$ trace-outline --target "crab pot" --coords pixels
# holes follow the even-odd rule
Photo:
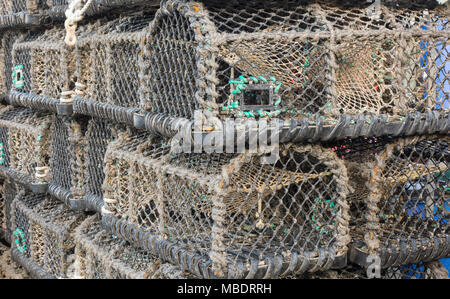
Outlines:
[[[107,20],[88,25],[84,29],[84,34],[80,34],[76,49],[76,71],[77,75],[76,96],[74,107],[75,112],[113,120],[133,125],[134,113],[138,111],[142,97],[142,88],[144,88],[142,77],[144,64],[148,63],[144,57],[143,45],[150,34],[147,28],[154,17],[154,9],[149,9],[142,13],[135,13],[109,21]]]
[[[450,158],[448,150],[449,139],[447,135],[431,135],[390,141],[383,150],[375,154],[375,159],[364,174],[367,195],[362,198],[363,203],[360,207],[352,234],[353,241],[349,255],[350,260],[362,266],[367,266],[369,255],[376,255],[381,257],[381,268],[398,266],[404,264],[431,261],[449,256],[448,205],[449,162]],[[349,170],[349,177],[353,176]]]
[[[4,28],[11,27],[19,25],[35,25],[39,24],[40,20],[39,15],[46,7],[44,1],[34,0],[4,0],[0,5],[0,28]]]
[[[14,42],[17,38],[17,32],[13,31],[6,31],[1,34],[0,41],[0,97],[7,94],[11,88],[12,78],[12,71],[13,67],[12,62],[12,47]]]
[[[51,116],[47,113],[34,111],[29,108],[15,108],[8,106],[0,112],[0,147],[1,151],[0,166],[1,172],[6,176],[29,188],[34,192],[41,193],[46,191],[46,186],[48,182],[49,164],[51,148]]]
[[[26,261],[25,268],[39,268],[49,276],[60,278],[67,278],[67,271],[70,265],[73,261],[75,250],[74,229],[83,221],[84,217],[80,212],[76,212],[70,209],[60,202],[45,195],[23,194],[16,198],[12,205],[13,229],[13,235],[14,239],[12,245],[15,249],[20,261]]]
[[[87,9],[85,13],[86,16],[90,16],[107,12],[107,11],[115,9],[126,10],[134,10],[139,8],[142,9],[150,5],[159,5],[159,1],[137,0],[94,0],[91,4]],[[65,12],[68,8],[69,0],[47,0],[48,9],[47,12],[50,16],[58,18],[58,17],[62,18],[65,17]]]
[[[386,279],[448,279],[448,272],[442,264],[442,263],[438,261],[423,263],[425,262],[421,262],[414,264],[410,264],[387,268],[381,270],[377,278],[374,273],[369,273],[366,268],[355,265],[350,265],[343,269],[326,271],[325,272],[313,273],[305,276],[295,277],[291,277],[294,278],[321,279],[369,279],[373,278]]]
[[[445,91],[446,71],[442,68],[448,60],[448,26],[445,20],[448,15],[447,7],[430,4],[426,13],[410,4],[392,7],[380,4],[381,15],[368,16],[372,5],[365,2],[352,2],[351,6],[327,1],[241,1],[209,1],[202,3],[175,1],[165,2],[153,25],[154,34],[152,43],[145,44],[151,58],[145,109],[190,118],[196,109],[204,109],[222,117],[249,118],[276,117],[314,121],[320,116],[326,125],[335,126],[342,113],[354,117],[367,112],[374,115],[386,114],[397,121],[410,112],[442,111],[435,102],[448,103],[448,95]]]
[[[155,171],[155,165],[161,164],[161,158],[169,152],[169,147],[164,145],[163,140],[154,137],[146,131],[133,131],[131,132],[122,131],[114,142],[110,143],[106,152],[104,170],[105,174],[105,178],[103,186],[105,201],[111,201],[110,209],[118,218],[125,218],[130,222],[137,225],[145,230],[154,231],[160,231],[160,226],[159,216],[160,214],[160,200],[158,200],[158,189],[157,187],[159,176]]]
[[[75,63],[73,54],[64,43],[65,31],[63,27],[55,27],[44,31],[32,31],[28,33],[14,43],[12,52],[13,60],[13,64],[12,85],[9,97],[10,103],[42,110],[43,109],[57,112],[57,105],[64,93],[69,91],[74,87],[75,81]]]
[[[53,119],[52,152],[50,166],[51,164],[51,177],[49,187],[50,194],[70,205],[71,200],[81,200],[85,194],[83,187],[85,182],[84,173],[86,169],[86,151],[88,142],[85,137],[88,129],[88,118],[84,117],[79,117],[75,118],[64,116],[60,116],[54,115]]]
[[[141,250],[135,248],[126,242],[109,233],[102,228],[100,219],[96,216],[92,216],[80,225],[76,233],[76,255],[74,271],[74,278],[97,279],[117,279],[172,278],[170,279],[190,278],[189,274],[185,273],[175,266],[166,263],[162,263],[158,258]]]

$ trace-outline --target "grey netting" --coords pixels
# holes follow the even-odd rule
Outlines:
[[[133,113],[139,109],[142,96],[143,81],[142,77],[144,60],[143,53],[143,45],[146,41],[146,37],[150,34],[146,28],[154,16],[154,9],[148,9],[141,13],[136,13],[110,21],[106,20],[88,25],[83,28],[84,33],[79,34],[79,40],[76,48],[77,82],[76,94],[78,99],[75,101],[74,110],[79,113],[88,114],[111,119],[133,125]]]
[[[67,277],[67,270],[73,258],[75,247],[74,234],[74,230],[81,222],[85,217],[79,212],[72,211],[60,202],[45,195],[37,195],[21,193],[15,200],[13,204],[13,230],[15,238],[13,243],[22,255],[26,257],[29,263],[37,265],[50,275],[56,277],[63,278]]]
[[[328,124],[335,124],[341,113],[355,115],[365,112],[377,114],[385,113],[391,116],[403,116],[410,112],[424,112],[434,110],[448,110],[448,75],[444,65],[449,62],[448,49],[448,10],[446,6],[429,5],[427,13],[411,4],[389,7],[381,5],[381,15],[371,17],[367,16],[370,4],[362,1],[347,6],[327,1],[206,1],[202,3],[174,1],[165,1],[152,26],[154,37],[146,46],[151,59],[145,109],[189,117],[197,107],[208,108],[214,112],[237,117],[272,117],[280,115],[286,118],[306,118],[313,122],[318,115],[323,116]]]
[[[76,233],[76,257],[73,274],[73,278],[100,279],[118,279],[169,278],[191,278],[192,276],[177,267],[163,262],[156,257],[141,250],[136,249],[132,246],[119,238],[106,232],[101,226],[100,219],[96,216],[92,216],[79,226]]]
[[[177,154],[168,153],[162,156],[167,147],[160,139],[152,140],[142,134],[135,136],[124,136],[108,149],[106,160],[105,199],[111,212],[144,230],[150,231],[190,252],[209,257],[218,276],[239,277],[263,277],[282,276],[297,272],[315,271],[332,267],[344,256],[349,239],[348,224],[348,207],[346,200],[348,182],[345,167],[332,151],[318,146],[283,146],[279,160],[275,165],[262,164],[261,157],[248,154],[237,155]]]
[[[111,142],[113,135],[113,126],[110,122],[96,119],[91,119],[89,122],[85,138],[87,139],[87,149],[84,151],[86,156],[83,167],[85,169],[83,187],[85,195],[94,196],[101,199],[103,196],[103,192],[102,185],[105,177],[103,168],[105,156],[108,144]]]
[[[12,47],[15,40],[17,38],[18,32],[10,31],[6,31],[1,33],[0,42],[0,96],[8,93],[11,87],[12,67],[13,69],[12,62]]]
[[[4,239],[5,238],[5,234],[7,230],[6,227],[6,213],[5,208],[6,210],[5,199],[5,194],[4,190],[5,186],[5,182],[2,178],[0,181],[0,239]]]
[[[34,111],[28,108],[14,108],[9,106],[0,111],[0,147],[1,151],[0,164],[0,168],[4,172],[8,172],[22,183],[35,183],[39,184],[48,182],[48,171],[51,146],[51,116],[47,113]]]
[[[449,139],[447,135],[417,137],[406,139],[373,139],[369,142],[346,143],[346,149],[337,149],[341,152],[350,151],[345,158],[351,183],[354,190],[350,198],[352,215],[351,232],[354,243],[349,258],[360,265],[367,265],[366,257],[370,254],[376,254],[382,257],[382,267],[396,266],[407,263],[416,263],[420,261],[429,261],[448,256],[449,235],[448,226],[448,186],[450,177],[448,164],[450,160],[448,149]]]
[[[52,148],[51,165],[52,175],[49,190],[55,197],[66,202],[71,199],[80,200],[84,194],[83,188],[85,180],[84,176],[85,166],[85,151],[87,148],[87,141],[85,137],[88,127],[88,119],[81,117],[74,119],[74,118],[59,116],[53,116],[53,125]]]

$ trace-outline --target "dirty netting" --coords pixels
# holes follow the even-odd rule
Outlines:
[[[192,278],[192,275],[171,264],[165,263],[156,257],[142,250],[135,248],[126,242],[117,237],[105,231],[101,226],[101,222],[98,216],[91,216],[82,223],[77,229],[75,234],[76,248],[75,252],[76,254],[75,262],[73,266],[72,278],[101,279],[141,279],[145,278],[154,279],[168,278],[173,279]]]
[[[424,12],[425,7],[415,7],[411,3],[394,5],[382,4],[378,15],[369,16],[371,4],[366,1],[211,1],[202,3],[174,1],[167,1],[151,26],[154,33],[152,41],[146,44],[151,71],[147,80],[146,102],[145,107],[148,111],[162,112],[190,118],[196,108],[210,109],[212,114],[248,118],[260,117],[307,118],[312,122],[318,116],[323,116],[327,123],[334,124],[342,113],[353,115],[364,113],[387,114],[392,119],[398,119],[411,112],[441,111],[449,108],[448,75],[444,65],[449,62],[448,13],[446,6],[436,6],[429,1],[428,10]]]
[[[45,195],[26,194],[25,192],[21,191],[14,201],[12,207],[12,224],[14,240],[12,240],[12,247],[16,249],[22,260],[27,262],[23,266],[27,269],[33,267],[39,267],[50,276],[61,278],[66,278],[68,274],[68,268],[75,258],[75,251],[74,230],[82,221],[85,218],[81,212],[76,212],[70,209],[60,202]]]
[[[448,135],[432,135],[428,136],[395,139],[389,138],[369,138],[352,140],[348,139],[333,147],[336,152],[344,161],[347,167],[350,184],[353,190],[348,198],[350,203],[350,226],[353,242],[349,256],[350,260],[363,266],[367,264],[367,255],[374,254],[381,256],[383,268],[391,266],[429,261],[448,256],[448,248],[450,240],[448,221],[449,217],[448,187],[450,179],[449,165],[450,157],[448,148],[450,140]]]
[[[29,186],[33,185],[46,184],[48,181],[50,150],[51,115],[46,112],[41,112],[35,111],[29,108],[16,108],[9,106],[0,111],[0,147],[1,151],[0,164],[0,172],[4,174],[5,172],[12,176],[18,181]]]
[[[38,109],[44,109],[56,111],[56,105],[63,93],[68,91],[74,84],[74,69],[75,67],[73,55],[70,55],[68,50],[64,42],[65,31],[63,27],[56,26],[45,31],[40,30],[26,33],[14,43],[12,52],[14,72],[12,88],[10,94],[10,102]]]

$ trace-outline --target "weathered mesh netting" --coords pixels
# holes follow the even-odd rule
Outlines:
[[[101,226],[101,222],[97,215],[90,217],[77,228],[75,237],[76,243],[76,257],[73,274],[73,278],[99,279],[118,279],[169,278],[173,279],[188,278],[193,278],[190,274],[183,271],[179,268],[168,263],[164,263],[156,257],[141,250],[135,248],[126,242],[117,237],[106,232]]]
[[[1,151],[0,164],[0,169],[4,172],[8,173],[21,183],[30,184],[44,184],[48,182],[49,163],[51,146],[51,116],[46,112],[35,111],[29,108],[15,108],[9,106],[0,111],[0,147]]]
[[[422,262],[415,264],[402,265],[397,267],[391,267],[381,270],[379,278],[384,279],[448,279],[448,272],[440,261],[425,263]],[[350,265],[343,269],[331,270],[325,272],[313,273],[299,278],[316,279],[369,279],[367,269],[354,265]],[[376,278],[372,276],[369,278]]]
[[[143,67],[149,57],[144,57],[145,52],[143,48],[150,34],[147,27],[154,17],[155,8],[149,8],[140,13],[136,13],[123,17],[87,25],[83,28],[84,32],[80,37],[76,49],[77,78],[76,93],[77,97],[74,103],[74,111],[80,113],[106,118],[133,125],[133,113],[139,110],[142,97],[143,79]]]
[[[32,12],[36,12],[36,7],[37,9],[36,3],[34,6],[33,3],[38,1],[17,0],[4,0],[0,5],[0,16],[5,16],[17,14],[22,13]],[[26,5],[29,4],[29,6]]]
[[[112,212],[145,230],[154,232],[165,239],[201,256],[209,256],[218,275],[233,277],[269,277],[284,276],[296,272],[315,271],[342,264],[349,238],[348,225],[348,206],[345,200],[348,184],[345,167],[332,151],[316,146],[303,146],[287,145],[282,147],[281,156],[275,165],[262,164],[260,156],[246,154],[239,155],[223,154],[181,154],[167,153],[168,147],[158,139],[151,140],[144,133],[122,138],[108,149],[106,157],[105,201]]]
[[[149,64],[152,70],[148,80],[149,87],[146,108],[151,111],[164,112],[188,117],[199,107],[238,117],[272,117],[278,115],[294,118],[309,118],[312,122],[318,114],[333,124],[342,112],[351,115],[367,112],[378,114],[385,113],[391,116],[402,116],[410,112],[448,109],[449,97],[444,87],[448,85],[448,75],[444,65],[449,62],[448,47],[448,9],[444,6],[436,7],[430,3],[426,14],[423,7],[415,7],[413,1],[395,6],[381,5],[381,14],[376,17],[367,17],[370,4],[362,1],[287,1],[208,1],[204,3],[167,1],[151,28],[155,31],[153,41],[146,45],[151,56]]]
[[[84,172],[87,171],[85,161],[86,157],[84,152],[87,148],[87,141],[85,137],[88,129],[88,119],[84,117],[73,118],[65,116],[55,116],[53,118],[53,124],[52,149],[51,164],[52,176],[50,181],[49,192],[55,197],[68,203],[69,200],[73,199],[77,200],[81,199],[84,194]]]
[[[4,224],[4,234],[5,240],[10,243],[11,243],[11,236],[12,230],[11,232],[12,227],[11,220],[11,205],[14,199],[17,195],[20,188],[13,180],[12,182],[9,178],[5,178],[7,179],[4,179],[2,188],[4,193],[3,192],[4,206],[4,217],[5,215]]]
[[[103,185],[105,199],[111,205],[115,215],[121,218],[126,218],[131,222],[138,225],[147,230],[160,230],[159,225],[160,224],[159,217],[160,214],[158,205],[161,201],[158,197],[158,193],[157,186],[159,177],[155,172],[156,165],[161,165],[163,156],[168,154],[170,149],[170,144],[164,144],[163,140],[152,136],[150,133],[143,131],[134,131],[122,131],[114,142],[109,145],[104,159],[105,163],[104,169],[105,175],[105,179]]]
[[[12,206],[13,228],[13,233],[15,239],[12,245],[16,247],[20,254],[25,257],[28,263],[40,267],[49,275],[56,277],[63,278],[67,277],[67,270],[71,263],[73,263],[75,251],[74,230],[85,218],[81,212],[76,212],[70,209],[59,201],[48,196],[44,195],[26,194],[22,192],[14,201]],[[30,266],[22,265],[26,268]]]
[[[351,209],[351,231],[353,242],[349,258],[360,265],[366,265],[366,259],[368,254],[378,254],[382,260],[382,268],[404,264],[431,261],[449,255],[448,208],[449,158],[448,145],[450,140],[447,135],[432,135],[406,139],[372,138],[343,142],[335,149],[346,161],[349,178],[354,192],[350,195]]]
[[[10,97],[12,98],[12,102],[37,109],[44,109],[56,111],[56,104],[59,103],[59,98],[69,92],[74,87],[75,81],[75,65],[74,56],[67,47],[64,42],[65,31],[63,27],[56,26],[45,31],[28,32],[22,39],[15,42],[13,46],[13,62],[14,68],[19,68],[23,71],[15,73],[22,75],[22,79],[12,78],[24,84],[15,83],[12,87]]]

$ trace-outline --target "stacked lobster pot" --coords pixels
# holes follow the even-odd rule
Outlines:
[[[449,7],[433,1],[331,1],[319,0],[209,1],[157,0],[39,1],[44,7],[35,14],[52,16],[52,25],[31,30],[2,32],[0,48],[0,93],[6,93],[7,106],[0,106],[0,204],[1,230],[11,246],[13,258],[35,277],[58,278],[380,278],[441,278],[449,276],[439,260],[450,257],[449,213],[449,51]],[[65,27],[58,22],[67,8]]]
[[[12,253],[13,259],[17,260],[33,276],[39,278],[67,278],[71,267],[75,260],[75,250],[74,229],[82,222],[85,217],[81,212],[77,212],[70,209],[59,201],[45,195],[35,195],[20,191],[12,204],[11,212],[12,216],[12,238]]]
[[[156,257],[142,250],[136,249],[131,245],[115,236],[110,234],[102,228],[101,221],[98,216],[91,216],[82,223],[77,229],[75,238],[76,244],[76,248],[75,252],[76,256],[72,274],[72,278],[95,279],[145,279],[143,278],[159,279],[163,278],[176,279],[190,278],[193,277],[179,268],[168,263],[163,263]]]
[[[56,112],[61,97],[70,95],[70,88],[74,83],[74,65],[73,56],[64,42],[65,31],[63,27],[56,27],[44,31],[40,30],[28,32],[14,43],[12,53],[13,70],[12,85],[8,100],[10,104],[23,106],[42,110],[42,109]]]

